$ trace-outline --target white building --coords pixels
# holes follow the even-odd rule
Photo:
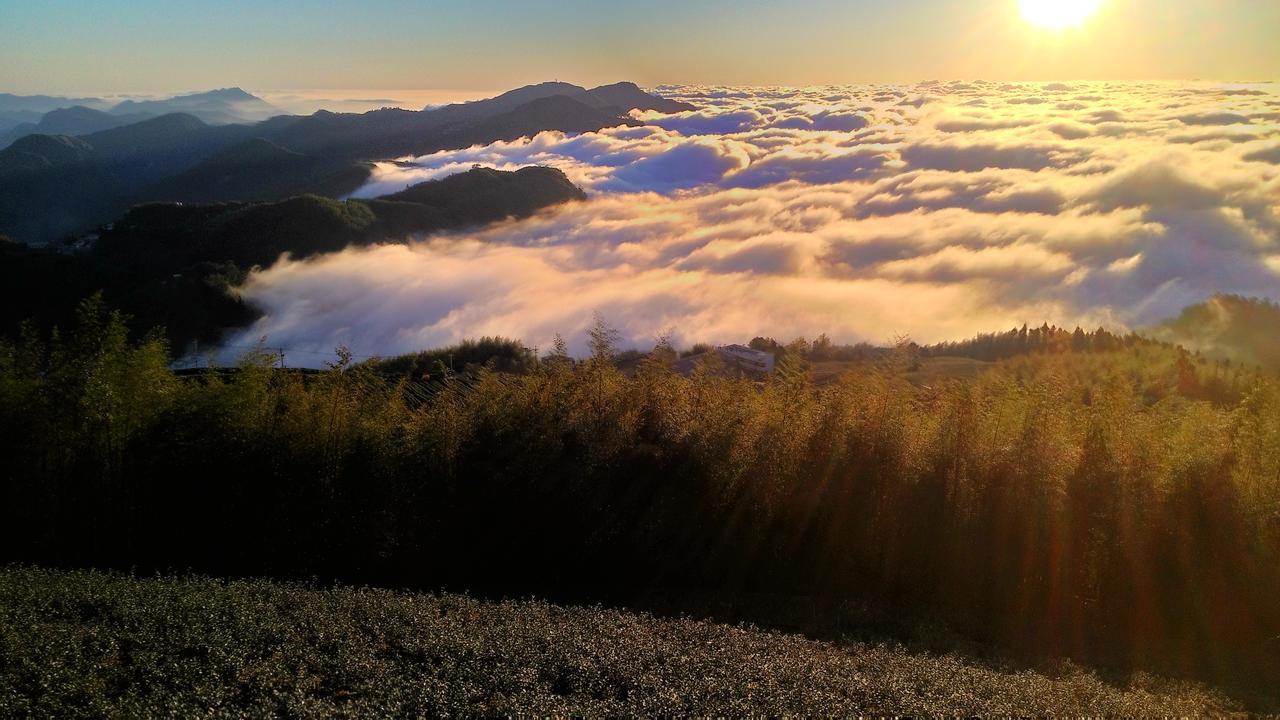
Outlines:
[[[749,372],[767,375],[772,374],[775,368],[775,358],[773,353],[758,350],[739,344],[720,346],[718,350],[728,368],[735,368]]]

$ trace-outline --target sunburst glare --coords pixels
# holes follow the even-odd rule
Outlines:
[[[1102,0],[1019,0],[1020,10],[1025,20],[1036,26],[1053,30],[1060,30],[1080,26],[1089,20],[1102,6]]]

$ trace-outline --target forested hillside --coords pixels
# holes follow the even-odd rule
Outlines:
[[[1262,367],[1274,372],[1280,372],[1280,306],[1270,299],[1250,298],[1234,295],[1220,294],[1203,303],[1186,308],[1179,316],[1150,329],[1153,336],[1200,350],[1210,356],[1252,366]]]
[[[298,259],[362,244],[403,241],[423,234],[472,226],[512,217],[524,217],[549,206],[582,199],[585,195],[557,169],[531,167],[512,172],[478,168],[439,180],[422,183],[396,195],[378,199],[339,201],[309,194],[275,202],[194,205],[152,204],[134,207],[101,236],[89,251],[71,254],[8,243],[0,248],[0,332],[13,333],[24,320],[44,329],[70,320],[77,302],[97,292],[131,316],[131,328],[139,334],[158,327],[179,350],[194,342],[213,343],[226,329],[248,325],[258,314],[233,292],[253,266],[269,266],[285,252]]]
[[[575,597],[640,598],[658,587],[736,596],[761,593],[841,598],[892,608],[895,617],[939,620],[964,637],[1024,660],[1067,657],[1101,667],[1204,679],[1264,705],[1280,684],[1280,648],[1262,639],[1280,625],[1280,523],[1280,382],[1256,375],[1234,401],[1200,399],[1183,380],[1189,371],[1202,387],[1218,366],[1158,344],[1014,358],[968,380],[921,386],[908,382],[907,358],[895,353],[819,388],[800,371],[763,384],[702,372],[686,378],[669,371],[674,350],[660,346],[629,376],[616,369],[606,327],[587,362],[539,361],[523,375],[489,372],[425,384],[342,362],[326,373],[298,374],[272,369],[271,358],[249,358],[237,372],[175,376],[161,341],[131,345],[121,322],[91,303],[81,309],[78,327],[52,339],[27,338],[0,350],[0,450],[8,460],[0,543],[8,559],[100,567],[189,568],[226,575],[258,574]]]

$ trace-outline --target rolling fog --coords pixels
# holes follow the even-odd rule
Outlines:
[[[902,333],[929,343],[1027,323],[1133,328],[1164,319],[1218,291],[1280,297],[1280,85],[1101,84],[1004,84],[972,83],[779,89],[664,86],[657,92],[698,105],[699,111],[670,115],[635,113],[643,125],[575,136],[547,132],[533,138],[382,163],[356,197],[373,197],[481,164],[507,170],[537,163],[562,168],[591,198],[530,219],[463,234],[407,239],[297,262],[285,258],[251,276],[242,293],[267,313],[256,325],[229,339],[226,354],[259,341],[296,350],[319,361],[340,343],[362,356],[403,353],[485,335],[504,335],[546,348],[558,332],[580,353],[594,311],[619,328],[625,344],[645,347],[666,330],[680,343],[744,341],[761,334],[787,339],[826,332],[835,342],[881,341]]]

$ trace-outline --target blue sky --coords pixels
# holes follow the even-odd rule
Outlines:
[[[310,0],[201,0],[0,0],[0,92],[161,92],[239,85],[249,89],[322,88],[501,88],[552,78],[588,84],[631,78],[639,83],[822,84],[974,77],[996,79],[1177,79],[1260,80],[1280,77],[1280,3],[1275,0],[1106,0],[1100,13],[1083,27],[1060,33],[1035,29],[1022,20],[1016,0],[791,0],[649,0],[626,3],[517,0],[373,0],[363,3]]]

